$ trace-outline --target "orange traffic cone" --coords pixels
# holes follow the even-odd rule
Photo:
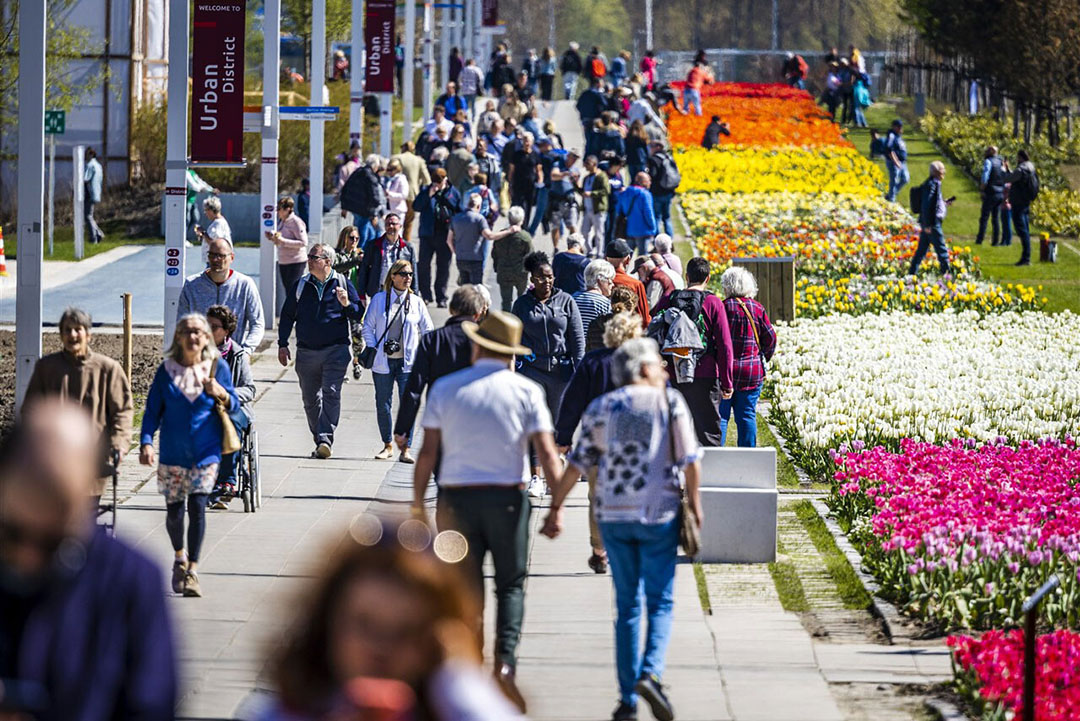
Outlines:
[[[0,228],[0,276],[7,276],[8,274],[6,267],[6,260],[4,251],[3,230],[1,225]]]

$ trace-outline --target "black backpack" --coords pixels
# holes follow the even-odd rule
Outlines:
[[[1040,187],[1038,176],[1034,171],[1029,172],[1021,170],[1022,177],[1019,181],[1012,183],[1009,193],[1009,199],[1014,206],[1027,207],[1037,198]]]
[[[917,186],[914,186],[909,189],[909,203],[911,210],[916,217],[921,217],[923,197],[926,183],[924,183]]]
[[[671,155],[666,152],[656,153],[654,166],[656,172],[652,180],[655,187],[662,192],[666,194],[675,192],[681,182],[681,175],[677,165]]]

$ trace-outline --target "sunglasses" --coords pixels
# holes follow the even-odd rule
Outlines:
[[[396,273],[395,274],[395,275],[403,277],[411,277],[415,274],[414,273],[410,271],[400,271]]]
[[[307,257],[308,261],[323,260],[327,260],[327,256],[319,255],[308,255]]]

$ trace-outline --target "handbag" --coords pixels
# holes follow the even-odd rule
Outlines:
[[[680,505],[678,518],[679,534],[679,545],[688,557],[694,557],[699,553],[701,544],[700,530],[697,524],[697,518],[691,507],[684,482],[680,482]],[[668,412],[668,434],[669,450],[672,461],[672,472],[679,479],[679,468],[675,465],[676,459],[673,426],[673,418],[670,398],[667,394],[670,389],[664,389]]]
[[[235,427],[229,414],[223,403],[219,400],[215,402],[215,410],[222,426],[222,454],[231,454],[240,450],[241,446],[240,439]]]
[[[626,214],[617,213],[615,222],[614,237],[625,239],[628,228],[628,216],[632,213],[636,199],[636,195],[631,201]]]
[[[409,295],[412,290],[406,290],[406,298],[398,307],[393,317],[389,318],[382,334],[373,346],[366,346],[360,353],[358,360],[359,364],[364,368],[369,370],[373,367],[376,357],[378,348],[382,345],[388,332],[393,322],[406,304]],[[387,310],[389,309],[390,299],[389,293],[387,296]]]

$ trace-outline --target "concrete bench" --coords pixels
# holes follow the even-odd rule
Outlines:
[[[696,560],[706,563],[763,563],[775,561],[776,553],[778,492],[776,486],[776,452],[774,448],[726,448],[705,448],[701,466],[701,494],[704,517],[701,550]]]

